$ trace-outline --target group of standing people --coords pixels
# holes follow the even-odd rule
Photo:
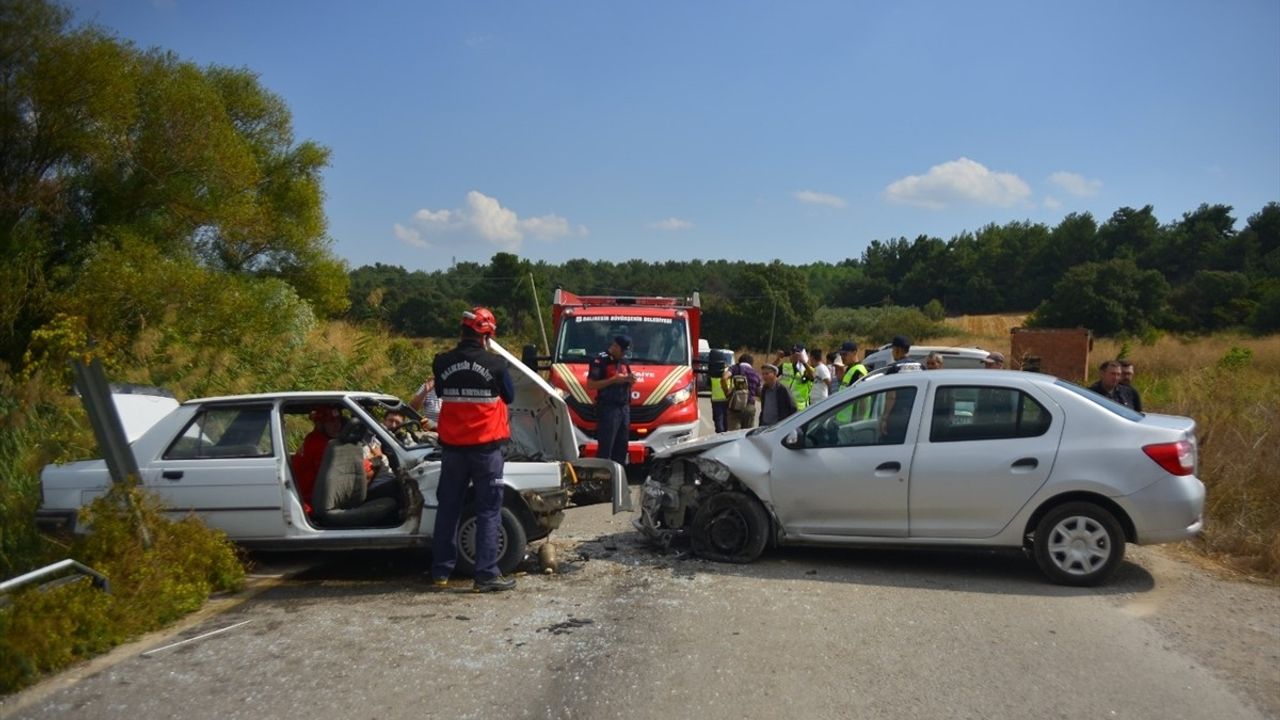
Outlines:
[[[1102,363],[1099,369],[1099,380],[1091,385],[1089,389],[1113,401],[1138,412],[1143,412],[1142,402],[1140,394],[1132,384],[1135,373],[1135,367],[1132,361],[1123,358],[1115,360],[1109,360]]]
[[[803,344],[795,344],[789,353],[780,349],[773,361],[756,368],[754,355],[745,352],[717,378],[711,378],[713,424],[717,432],[754,427],[758,421],[761,426],[774,424],[852,384],[867,374],[867,370],[859,360],[857,342],[851,340],[843,342],[839,350],[825,355],[820,348],[807,349]]]

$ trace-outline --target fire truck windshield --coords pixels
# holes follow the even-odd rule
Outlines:
[[[556,362],[587,362],[598,353],[607,350],[614,336],[624,334],[633,338],[627,359],[634,364],[687,365],[691,363],[690,349],[686,324],[677,318],[612,315],[569,317],[562,323],[556,349]]]

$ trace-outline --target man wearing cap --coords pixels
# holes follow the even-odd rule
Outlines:
[[[776,423],[788,417],[798,411],[792,393],[779,379],[779,368],[771,364],[764,364],[761,369],[761,376],[763,384],[761,391],[761,403],[760,426],[765,427]]]
[[[911,345],[911,340],[907,337],[903,335],[898,335],[893,337],[891,344],[891,351],[893,362],[884,373],[891,374],[899,372],[902,362],[909,353]]]
[[[1004,369],[1005,365],[1005,358],[1003,354],[997,351],[993,351],[984,359],[983,364],[986,369]]]
[[[795,344],[792,348],[791,358],[778,369],[781,384],[791,392],[796,410],[803,410],[808,406],[812,386],[815,378],[814,369],[809,365],[806,350],[804,344]]]
[[[586,390],[596,392],[597,426],[596,437],[598,445],[597,456],[611,459],[623,465],[627,463],[629,434],[631,389],[635,378],[624,358],[631,345],[631,338],[627,335],[616,335],[606,351],[598,354],[592,361],[589,367]]]
[[[843,343],[840,348],[840,356],[843,361],[844,369],[839,381],[839,386],[843,388],[849,386],[866,375],[868,371],[858,358],[858,344],[851,340]]]
[[[435,389],[441,400],[439,439],[443,454],[437,494],[438,505],[432,537],[432,587],[445,588],[456,564],[458,530],[466,489],[472,486],[475,511],[475,592],[512,591],[516,585],[515,579],[502,577],[497,562],[497,556],[504,488],[504,447],[511,437],[507,405],[514,400],[515,393],[506,359],[488,349],[488,342],[496,332],[496,319],[490,309],[478,307],[463,313],[458,346],[433,358]]]

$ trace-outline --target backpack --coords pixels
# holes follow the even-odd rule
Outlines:
[[[731,376],[727,410],[734,412],[740,412],[746,409],[750,402],[750,396],[749,385],[747,377],[740,372],[736,372]]]

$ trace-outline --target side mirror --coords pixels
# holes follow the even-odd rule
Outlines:
[[[782,445],[789,449],[799,449],[803,447],[803,440],[799,429],[796,429],[787,434],[782,441]]]
[[[525,344],[522,349],[521,360],[526,366],[534,370],[538,370],[537,349],[536,345],[532,344]]]

